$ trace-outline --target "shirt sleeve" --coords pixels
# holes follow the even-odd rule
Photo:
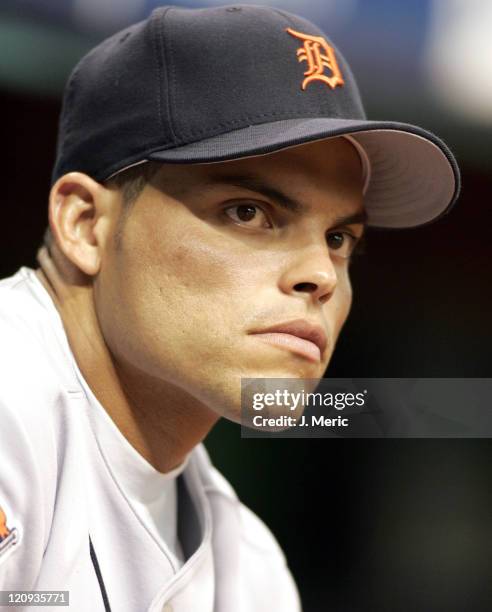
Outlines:
[[[48,516],[46,494],[49,488],[43,481],[43,470],[47,458],[39,456],[43,449],[36,444],[36,440],[25,421],[26,412],[0,396],[0,590],[33,590],[40,571],[47,535]]]

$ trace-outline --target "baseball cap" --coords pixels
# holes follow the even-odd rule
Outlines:
[[[348,138],[360,153],[366,179],[364,199],[369,225],[390,228],[415,227],[441,217],[455,203],[461,186],[458,165],[448,147],[434,134],[412,124],[367,120],[355,79],[341,52],[321,30],[305,19],[285,11],[258,5],[232,5],[202,9],[167,6],[155,9],[148,18],[108,38],[83,57],[73,71],[66,86],[61,117],[53,182],[69,171],[82,171],[101,182],[133,165],[147,161],[174,163],[210,163],[266,154],[313,141],[340,136]]]

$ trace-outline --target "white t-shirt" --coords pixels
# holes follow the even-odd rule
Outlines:
[[[59,315],[48,293],[30,268],[22,268],[12,277],[0,280],[0,590],[69,590],[70,611],[157,612],[300,612],[298,592],[279,545],[264,523],[238,500],[233,489],[212,465],[202,443],[191,451],[183,464],[169,474],[158,473],[128,442],[92,393],[75,362]],[[42,610],[60,610],[59,606],[44,606]]]

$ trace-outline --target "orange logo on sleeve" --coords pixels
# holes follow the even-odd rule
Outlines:
[[[309,35],[287,28],[286,30],[289,34],[303,42],[303,46],[297,50],[298,62],[307,61],[307,69],[304,74],[306,78],[302,81],[301,89],[305,90],[308,84],[317,80],[325,83],[333,89],[337,86],[344,86],[344,81],[335,56],[334,50],[323,37]],[[331,72],[331,76],[325,74],[325,68]]]
[[[1,540],[5,538],[10,534],[10,530],[7,527],[6,523],[7,519],[5,513],[0,505],[0,540]]]
[[[0,561],[6,557],[8,552],[13,550],[15,546],[19,540],[19,536],[18,529],[14,527],[10,529],[7,526],[7,520],[6,513],[0,505]]]

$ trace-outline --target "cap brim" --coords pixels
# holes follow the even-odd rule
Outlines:
[[[290,147],[318,140],[349,134],[363,147],[370,161],[370,179],[364,199],[369,225],[387,228],[407,228],[425,224],[438,218],[450,209],[457,199],[460,188],[460,177],[457,164],[452,154],[444,143],[433,134],[415,126],[403,123],[321,118],[287,120],[255,125],[170,149],[154,151],[145,157],[149,160],[176,163],[211,163],[267,154]]]

